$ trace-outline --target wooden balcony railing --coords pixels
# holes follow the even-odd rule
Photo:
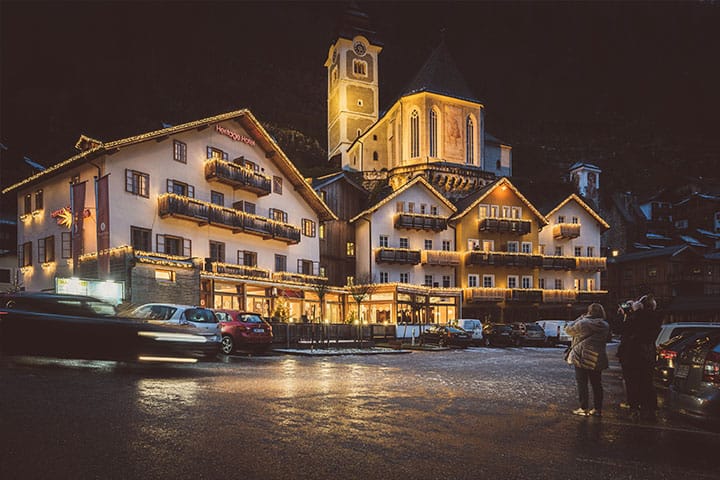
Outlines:
[[[442,217],[422,214],[406,213],[401,213],[396,215],[394,224],[395,228],[436,231],[442,231],[447,229],[447,219]]]
[[[605,271],[607,268],[606,261],[606,257],[576,257],[576,267],[578,270],[593,271]]]
[[[421,259],[421,252],[418,250],[413,250],[382,247],[376,250],[375,257],[376,263],[393,263],[415,265],[419,264]]]
[[[586,303],[601,303],[607,300],[608,292],[604,290],[599,290],[595,291],[577,291],[577,302]]]
[[[479,232],[508,233],[519,235],[524,235],[530,233],[531,229],[531,224],[530,220],[512,219],[484,218],[479,221],[478,228]]]
[[[542,299],[544,303],[571,303],[576,301],[577,295],[577,291],[573,290],[542,290]]]
[[[541,303],[543,300],[543,290],[537,289],[511,289],[509,294],[507,298],[508,301],[520,302],[535,303]]]
[[[548,270],[575,270],[577,265],[576,262],[575,257],[547,256],[542,257],[542,268]]]
[[[470,303],[487,302],[497,302],[505,300],[509,294],[510,290],[503,288],[470,288],[465,290],[465,300]]]
[[[262,268],[250,266],[217,262],[211,262],[212,272],[221,275],[225,274],[226,275],[248,277],[262,279],[270,279],[270,271]]]
[[[217,159],[212,159],[205,162],[205,176],[207,181],[216,181],[231,186],[235,189],[240,189],[252,192],[259,196],[263,196],[268,195],[271,191],[271,179],[270,177],[245,167],[221,160]]]
[[[275,272],[273,275],[273,279],[277,281],[307,284],[311,284],[321,282],[325,282],[329,279],[324,276],[307,274],[290,272]]]
[[[569,239],[576,238],[580,236],[580,229],[581,225],[578,223],[561,223],[553,225],[552,229],[553,237],[556,239]]]
[[[430,250],[423,250],[421,253],[421,263],[423,264],[441,266],[455,266],[460,265],[461,260],[461,256],[460,252],[454,251]]]
[[[495,266],[501,266],[531,268],[543,266],[543,257],[539,255],[526,254],[522,253],[494,252],[473,251],[468,253],[466,260],[466,265]]]

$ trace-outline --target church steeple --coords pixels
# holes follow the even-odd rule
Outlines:
[[[356,138],[378,119],[379,113],[378,70],[378,57],[382,47],[370,25],[369,17],[352,2],[340,21],[335,42],[330,46],[325,64],[327,71],[327,88],[328,116],[327,120],[328,138],[328,160],[340,155],[342,165],[348,165],[347,149]]]

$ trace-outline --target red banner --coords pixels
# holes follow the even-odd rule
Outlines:
[[[110,247],[109,218],[109,191],[108,174],[96,180],[96,207],[97,217],[96,228],[97,240],[98,262],[98,275],[100,279],[105,279],[109,277],[110,269],[110,257],[108,251]]]
[[[83,251],[83,226],[85,206],[85,202],[86,182],[79,182],[71,185],[72,230],[72,238],[71,236],[72,246],[73,270],[75,272],[78,266],[78,257]]]

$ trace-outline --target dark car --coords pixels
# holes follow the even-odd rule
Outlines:
[[[222,335],[222,353],[227,354],[232,354],[236,349],[266,351],[271,348],[273,340],[272,326],[262,318],[259,314],[251,312],[245,312],[234,310],[216,310],[215,314],[221,325]]]
[[[512,327],[510,324],[496,323],[488,323],[483,325],[483,336],[486,340],[487,345],[494,346],[508,346],[513,344],[512,331]]]
[[[217,356],[220,346],[220,336],[204,332],[190,325],[178,326],[138,319],[117,317],[114,306],[95,298],[84,296],[41,293],[0,294],[0,352],[9,355],[32,355],[87,359],[129,361],[193,362],[201,359],[211,359]]]
[[[697,339],[703,336],[707,335],[706,331],[690,330],[686,330],[664,342],[657,347],[653,379],[655,386],[661,390],[668,388],[672,382],[678,353],[680,352]]]
[[[714,330],[696,338],[678,353],[673,378],[665,404],[670,411],[692,418],[702,420],[704,424],[720,428],[720,333]]]
[[[432,326],[427,329],[419,336],[419,345],[430,344],[436,344],[439,346],[452,346],[465,348],[471,345],[473,341],[472,337],[470,333],[460,328],[451,326]]]
[[[522,346],[526,345],[535,346],[543,346],[547,344],[547,338],[543,329],[541,326],[535,323],[525,323],[517,322],[512,324],[511,325],[512,331],[511,335],[512,339],[512,343],[516,346]]]

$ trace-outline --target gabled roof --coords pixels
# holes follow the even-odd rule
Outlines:
[[[3,194],[51,177],[57,173],[92,160],[103,155],[114,153],[122,148],[152,140],[158,140],[176,134],[230,120],[235,120],[244,128],[265,154],[285,175],[298,192],[311,207],[317,212],[321,221],[338,219],[335,215],[319,197],[311,187],[275,141],[257,120],[249,110],[243,109],[159,130],[152,131],[126,138],[105,143],[83,135],[75,146],[79,148],[86,148],[78,154],[48,168],[4,189]]]
[[[548,221],[520,192],[510,181],[507,177],[503,177],[492,184],[487,185],[470,195],[458,201],[456,205],[458,212],[452,216],[451,220],[455,220],[463,217],[473,208],[479,204],[497,188],[504,186],[511,189],[516,196],[529,208],[531,212],[539,218],[543,225],[547,225]]]
[[[545,215],[548,218],[558,211],[558,210],[571,201],[574,201],[580,205],[584,209],[605,229],[609,229],[610,227],[608,223],[603,219],[586,203],[580,198],[577,194],[573,193],[560,203],[555,208]]]
[[[426,188],[454,213],[456,209],[454,205],[450,202],[439,192],[422,176],[417,176],[405,185],[386,196],[381,200],[349,220],[350,224],[364,216],[374,212],[378,209],[414,186],[420,184]]]
[[[608,257],[608,262],[613,263],[623,263],[631,261],[654,258],[675,256],[686,250],[693,251],[688,245],[677,245],[668,247],[646,250],[648,251],[635,252],[616,257]]]
[[[339,180],[344,180],[351,185],[363,193],[368,195],[368,192],[361,184],[356,181],[348,171],[342,171],[310,179],[312,188],[317,191],[317,190],[325,187]]]
[[[585,162],[576,162],[569,168],[569,172],[583,167],[588,169],[598,171],[596,172],[601,172],[602,170],[597,166],[593,164]]]

